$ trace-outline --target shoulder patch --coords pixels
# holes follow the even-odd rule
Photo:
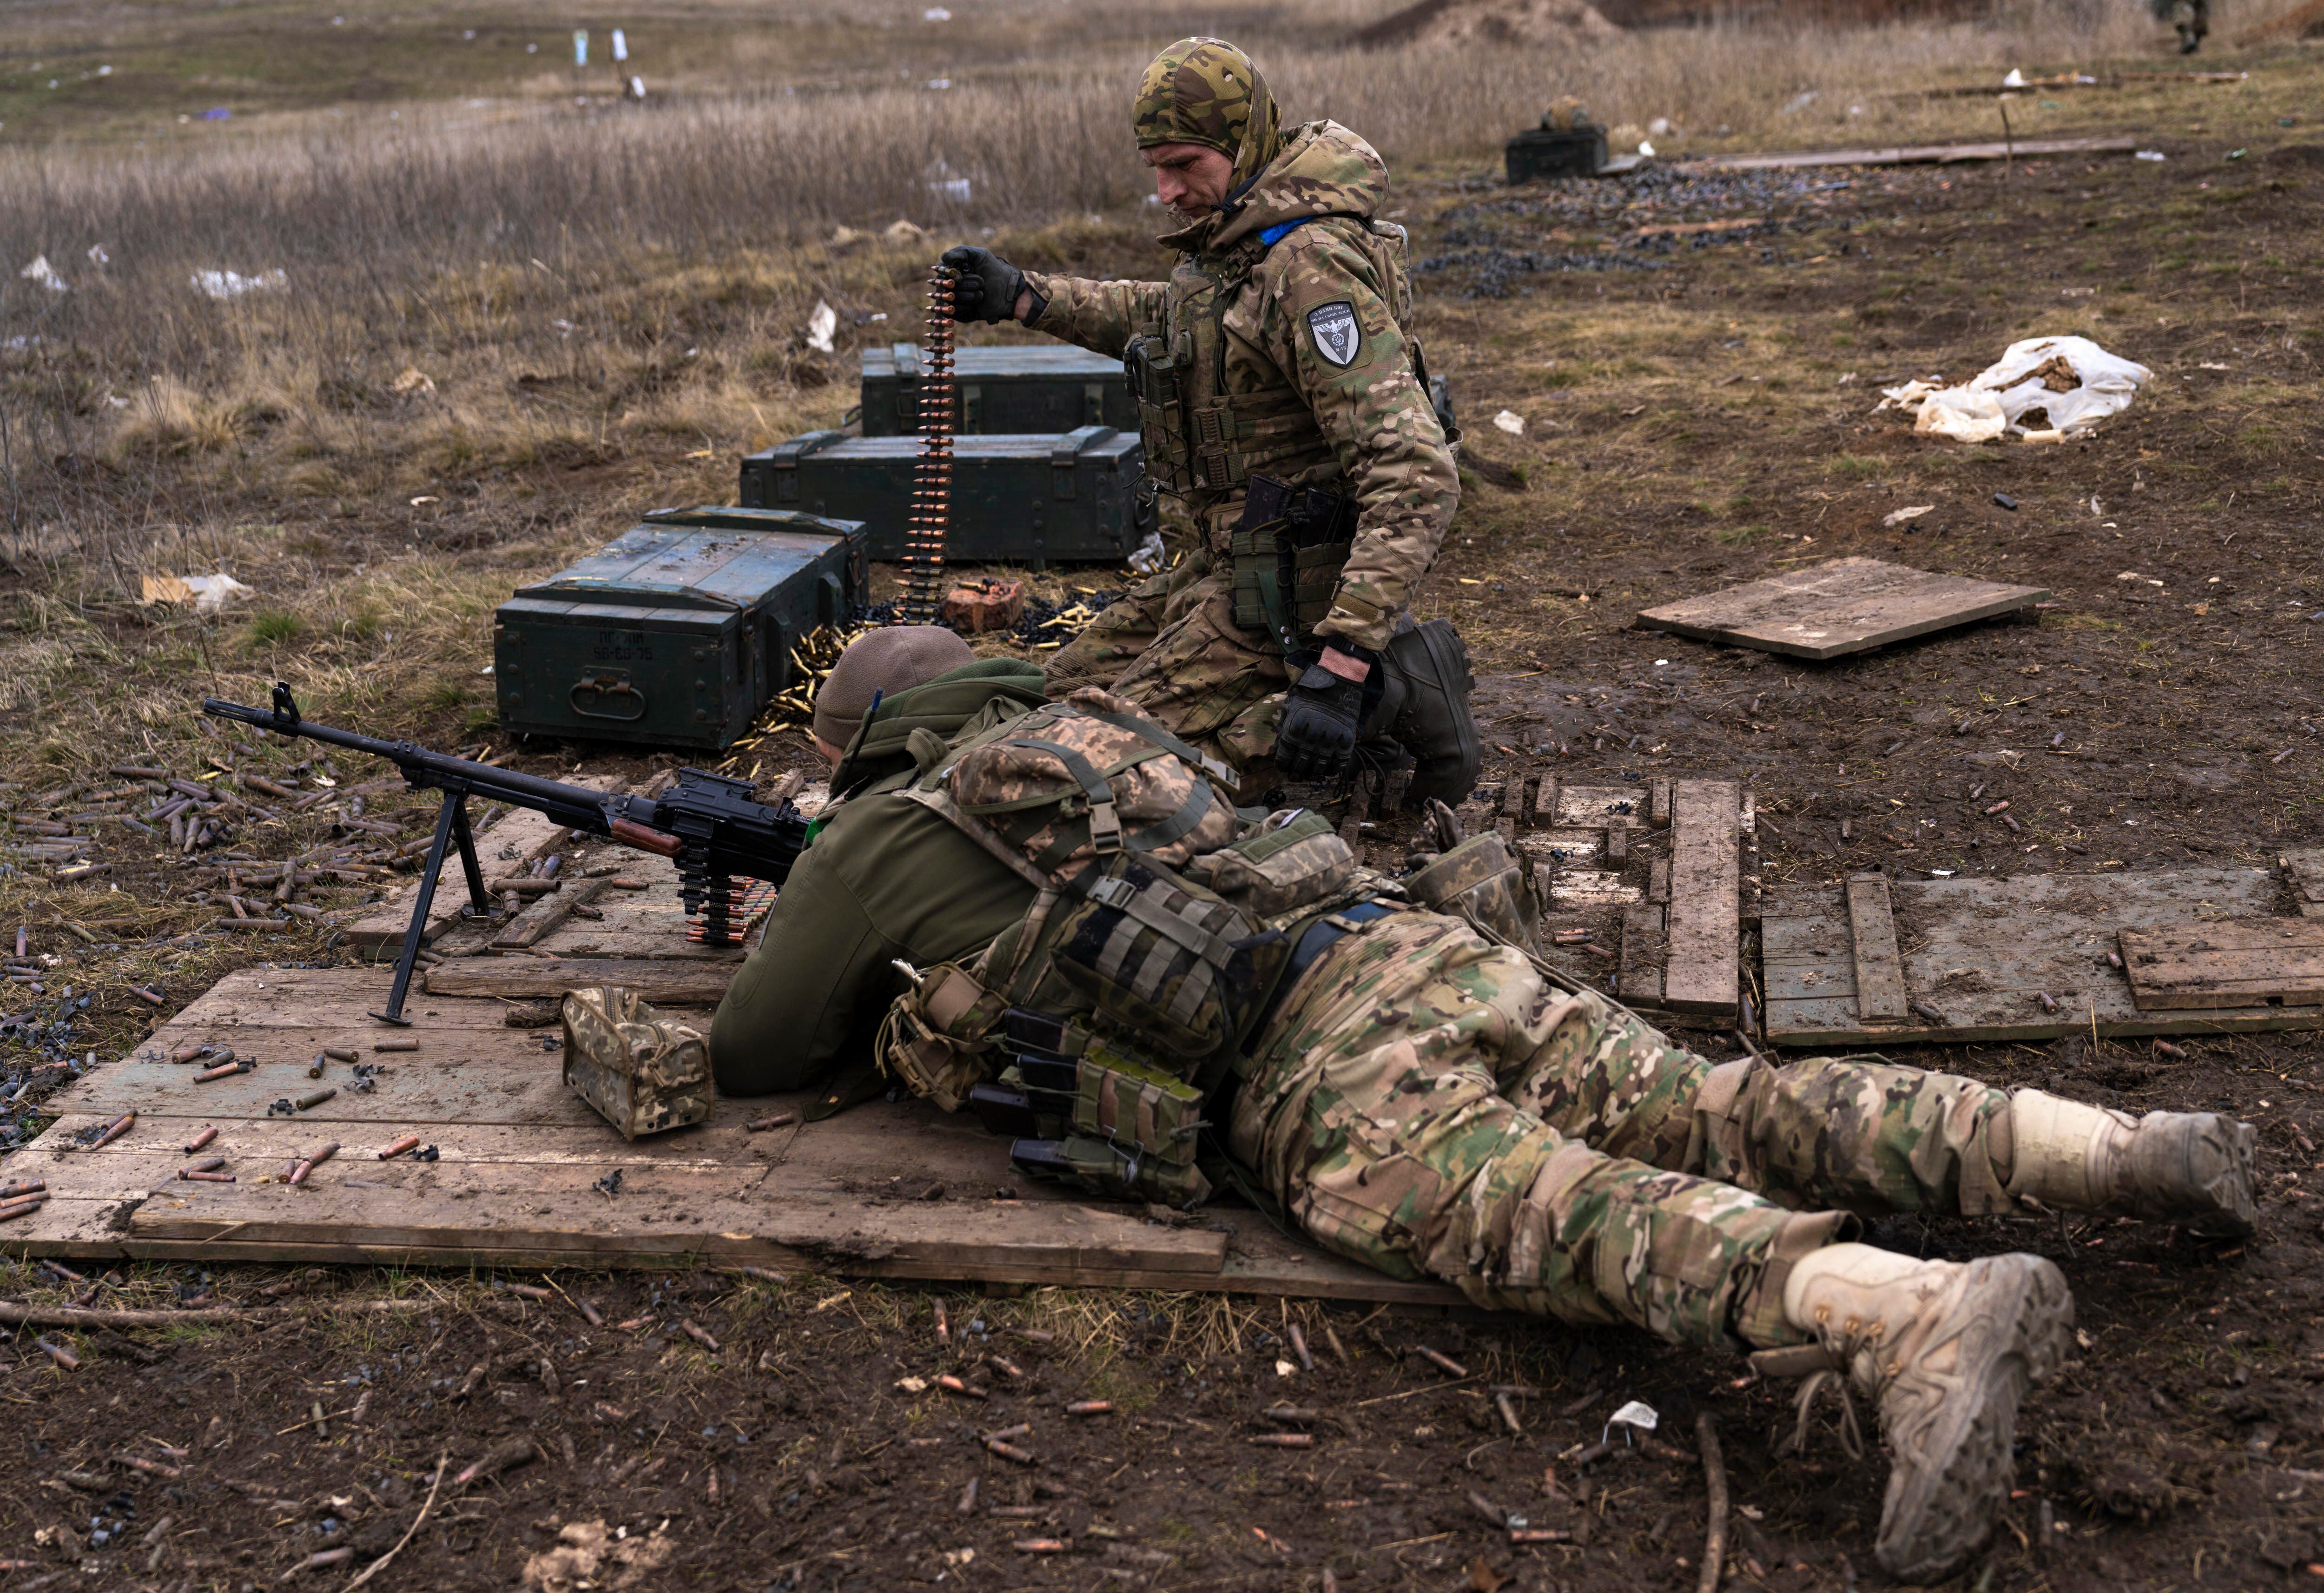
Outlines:
[[[1315,307],[1307,312],[1306,318],[1316,352],[1333,367],[1343,369],[1353,364],[1360,345],[1360,332],[1351,303],[1342,299]]]

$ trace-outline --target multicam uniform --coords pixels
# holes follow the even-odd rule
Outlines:
[[[1148,69],[1136,115],[1140,144],[1201,143],[1232,152],[1236,161],[1229,205],[1160,240],[1183,253],[1168,282],[1101,281],[1028,272],[1026,281],[1043,305],[1029,325],[1102,354],[1125,356],[1139,397],[1148,474],[1192,523],[1190,560],[1111,608],[1047,668],[1054,695],[1107,683],[1179,735],[1247,769],[1272,749],[1277,695],[1287,685],[1283,632],[1383,649],[1436,553],[1459,498],[1458,475],[1420,368],[1402,228],[1373,218],[1386,194],[1386,167],[1362,138],[1327,120],[1279,134],[1272,99],[1242,51],[1213,39],[1175,44]],[[1280,587],[1275,528],[1242,531],[1246,494],[1253,475],[1339,494],[1353,513],[1298,553],[1291,591]]]
[[[1780,1312],[1781,1279],[1798,1257],[1847,1234],[1852,1211],[2007,1210],[2006,1094],[1968,1080],[1865,1061],[1711,1064],[1597,995],[1554,990],[1523,953],[1487,940],[1465,921],[1400,901],[1395,883],[1346,870],[1344,850],[1332,898],[1271,918],[1313,961],[1291,962],[1273,1007],[1241,1044],[1224,1149],[1315,1238],[1334,1251],[1398,1276],[1443,1278],[1482,1303],[1585,1322],[1623,1321],[1692,1344],[1772,1346],[1795,1340]],[[934,770],[965,765],[960,750],[1046,716],[1035,742],[1070,738],[1008,668],[981,664],[895,695],[850,747],[841,779],[855,794],[836,806],[779,898],[767,938],[723,1005],[712,1033],[713,1067],[728,1094],[806,1086],[799,1036],[816,1036],[816,1066],[862,1050],[872,1027],[932,1002],[903,990],[894,957],[972,968],[1028,940],[1037,890],[1021,871],[925,802]],[[1035,852],[1055,842],[1035,808],[992,805]]]

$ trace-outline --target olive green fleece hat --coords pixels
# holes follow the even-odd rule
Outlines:
[[[954,631],[938,625],[894,625],[869,631],[850,643],[816,695],[812,726],[816,739],[843,750],[853,740],[875,695],[894,695],[975,660],[971,648]]]

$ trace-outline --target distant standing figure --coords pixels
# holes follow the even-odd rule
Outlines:
[[[2197,51],[2209,31],[2209,0],[2157,0],[2156,14],[2172,23],[2179,35],[2181,54],[2191,54]]]

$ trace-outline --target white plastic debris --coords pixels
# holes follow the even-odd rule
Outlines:
[[[200,270],[191,273],[190,283],[198,291],[214,299],[229,300],[254,292],[279,291],[288,289],[287,273],[281,268],[275,268],[252,276],[245,276],[230,270]]]
[[[1621,1427],[1649,1433],[1657,1429],[1659,1419],[1656,1410],[1642,1402],[1634,1400],[1626,1403],[1612,1414],[1607,1424],[1608,1428]]]
[[[1778,114],[1787,115],[1798,113],[1814,103],[1818,97],[1817,91],[1809,90],[1798,94],[1782,106]]]
[[[2153,150],[2142,150],[2135,152],[2135,158],[2140,161],[2160,162],[2165,161],[2167,157],[2163,152]]]
[[[935,197],[962,203],[967,203],[972,196],[972,183],[970,178],[945,178],[927,184],[930,193]]]
[[[1901,508],[1884,517],[1883,525],[1891,528],[1904,524],[1932,511],[1934,505],[1921,505]]]
[[[2151,370],[2080,336],[2043,336],[2012,344],[2000,360],[1964,385],[1947,387],[1932,378],[1886,390],[1878,410],[1895,408],[1915,415],[1915,432],[1980,443],[2013,431],[2031,440],[2055,440],[2081,432],[2128,407],[2139,388],[2153,378]],[[2045,427],[2028,426],[2024,419],[2037,411],[2047,422]]]
[[[208,576],[141,577],[141,604],[192,603],[198,614],[218,613],[228,603],[254,594],[254,589],[222,573]]]
[[[1656,116],[1650,121],[1647,127],[1647,132],[1650,137],[1666,137],[1674,135],[1677,131],[1675,124],[1667,117]]]
[[[628,78],[627,87],[628,97],[634,101],[642,102],[646,97],[646,91],[641,76],[632,75]]]
[[[92,244],[87,252],[87,258],[94,264],[101,267],[110,263],[110,255],[101,244]]]
[[[924,20],[930,23],[943,23],[952,20],[952,12],[943,7],[929,7],[923,12]]]
[[[1141,576],[1151,575],[1162,567],[1167,559],[1167,550],[1157,530],[1149,530],[1142,543],[1128,556],[1127,564],[1132,571]]]
[[[2006,88],[2023,88],[2027,85],[2021,69],[2013,67],[2003,80],[2002,87]]]
[[[1492,418],[1492,423],[1498,429],[1513,436],[1522,436],[1526,428],[1526,419],[1505,408]]]
[[[828,354],[834,352],[833,336],[837,326],[836,313],[828,303],[819,299],[807,324],[806,337],[807,346],[818,352]]]
[[[1656,152],[1651,142],[1646,140],[1641,140],[1638,144],[1637,152],[1641,157],[1649,159],[1654,158]]]
[[[53,292],[61,293],[69,290],[69,285],[48,261],[44,253],[38,256],[19,272],[21,277]]]
[[[617,63],[626,61],[629,57],[625,32],[619,27],[611,31],[612,60]]]

